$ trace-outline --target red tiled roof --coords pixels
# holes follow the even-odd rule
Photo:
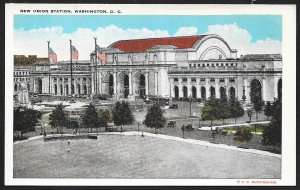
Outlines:
[[[157,45],[172,45],[180,49],[191,48],[197,41],[205,36],[206,35],[197,35],[193,36],[189,36],[175,37],[157,38],[141,39],[125,40],[121,40],[114,43],[109,46],[111,48],[117,48],[125,52],[143,52]]]

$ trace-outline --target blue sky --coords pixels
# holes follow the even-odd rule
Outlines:
[[[211,16],[172,15],[165,15],[161,16],[157,15],[98,15],[94,16],[82,15],[19,15],[14,15],[14,53],[28,55],[35,54],[41,57],[47,56],[47,41],[50,41],[50,45],[57,54],[59,60],[67,60],[69,56],[68,53],[69,38],[79,51],[79,59],[89,59],[90,52],[94,49],[94,37],[98,38],[97,42],[101,47],[105,47],[118,40],[161,37],[180,36],[184,36],[202,34],[215,34],[220,36],[225,39],[232,49],[237,49],[239,55],[258,53],[281,53],[282,29],[282,17],[277,15],[217,15]]]
[[[14,19],[14,29],[24,28],[24,30],[28,30],[36,28],[41,28],[55,26],[62,26],[65,33],[72,33],[78,28],[88,28],[95,30],[99,27],[103,27],[112,24],[124,29],[129,28],[146,28],[152,30],[166,30],[173,36],[179,27],[190,27],[192,26],[197,27],[197,34],[201,34],[206,32],[208,26],[217,24],[221,25],[226,24],[235,23],[240,27],[246,29],[252,36],[252,41],[269,38],[281,41],[282,39],[282,21],[281,16],[271,15],[247,15],[229,16],[227,15],[209,16],[147,16],[143,15],[139,16],[135,15],[121,16],[63,16],[59,15],[55,16],[41,15],[17,15]]]

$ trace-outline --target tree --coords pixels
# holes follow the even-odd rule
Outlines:
[[[269,120],[269,118],[272,114],[271,103],[268,101],[265,107],[264,112],[264,113],[268,118]]]
[[[253,104],[254,102],[253,109],[255,110],[256,114],[256,119],[258,122],[258,112],[259,114],[262,110],[262,103],[260,99],[261,98],[256,97],[255,96],[254,100]]]
[[[99,126],[99,121],[98,114],[94,105],[95,104],[90,103],[88,107],[86,108],[84,112],[81,116],[82,123],[85,128],[90,128],[92,132],[92,128],[98,128]]]
[[[231,117],[234,117],[235,119],[235,124],[236,122],[236,118],[241,117],[244,115],[244,110],[240,103],[237,99],[237,98],[232,97],[232,98],[230,99],[229,106]]]
[[[123,100],[122,102],[119,101],[115,103],[115,105],[112,111],[113,119],[114,124],[117,126],[121,126],[121,133],[122,131],[122,126],[125,125],[132,124],[134,120],[134,117],[131,109],[129,103]]]
[[[262,137],[263,137],[262,142],[263,144],[272,145],[275,147],[277,145],[281,146],[281,142],[282,126],[282,103],[280,99],[276,101],[275,101],[271,107],[271,113],[272,113],[271,117],[271,121],[269,125],[264,129]]]
[[[23,134],[27,132],[34,131],[35,131],[35,126],[41,117],[42,116],[41,112],[38,111],[33,109],[27,108],[19,107],[15,109],[13,115],[14,119],[13,128],[14,126],[14,131],[20,131],[21,133],[21,137],[23,137]]]
[[[245,128],[239,127],[236,132],[233,139],[236,141],[241,141],[239,142],[247,141],[249,142],[252,138],[253,136],[250,129],[249,128]]]
[[[203,121],[210,120],[211,122],[211,131],[212,129],[212,122],[215,120],[219,120],[220,116],[218,108],[219,108],[219,99],[217,99],[212,96],[211,96],[208,101],[205,102],[204,106],[202,111],[201,118]]]
[[[166,120],[163,115],[163,111],[158,104],[154,104],[148,109],[147,114],[144,121],[145,125],[150,128],[155,128],[155,135],[156,133],[156,129],[159,128],[163,128],[165,126]]]
[[[104,110],[100,109],[99,112],[99,124],[101,127],[105,127],[106,132],[107,131],[108,123],[109,121],[110,123],[111,119],[110,112],[108,110]]]
[[[220,119],[224,120],[223,121],[223,125],[225,123],[225,119],[230,118],[231,114],[230,113],[230,109],[228,101],[226,94],[222,97],[221,98],[219,104],[219,115]]]
[[[67,125],[67,124],[69,117],[67,112],[63,110],[63,108],[62,104],[58,104],[52,112],[49,117],[51,127],[59,129],[60,133],[62,133],[62,127]]]
[[[74,129],[78,129],[79,128],[79,124],[78,120],[74,118],[70,118],[68,121],[68,123],[67,128]]]

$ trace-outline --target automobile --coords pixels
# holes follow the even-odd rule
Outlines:
[[[183,125],[181,129],[187,131],[194,131],[195,130],[192,125],[193,124],[186,124],[188,125]]]
[[[176,127],[176,121],[170,121],[167,123],[167,127]]]
[[[117,128],[113,127],[107,127],[106,131],[107,129],[107,132],[117,132],[118,131]]]
[[[173,105],[169,106],[169,109],[178,109],[178,104],[171,104]]]

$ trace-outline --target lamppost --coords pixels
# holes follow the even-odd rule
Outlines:
[[[138,131],[140,131],[140,127],[139,129],[140,123],[138,121]]]
[[[190,106],[190,117],[192,117],[191,111],[192,113],[191,109],[192,111],[191,107],[192,103],[192,97],[191,96],[187,97],[189,98]]]

